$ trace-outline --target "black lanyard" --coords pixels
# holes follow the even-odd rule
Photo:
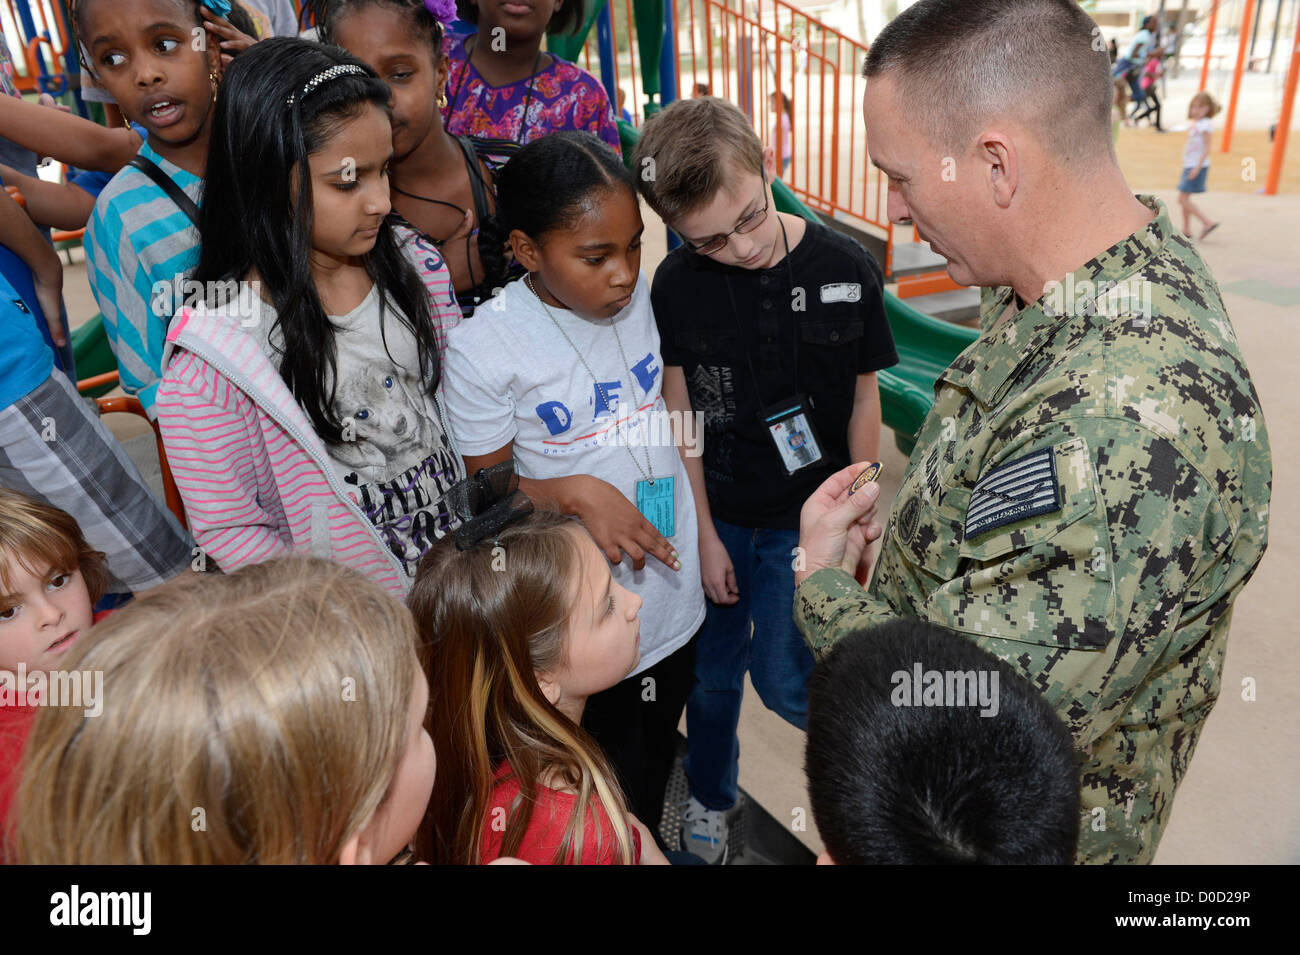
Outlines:
[[[759,384],[759,379],[753,364],[741,317],[730,282],[730,273],[724,270],[723,274],[738,334],[738,343],[743,350],[760,409],[769,404],[764,400]],[[792,352],[794,363],[794,395],[799,395],[799,342],[801,335],[800,325],[792,310],[794,337],[794,346]],[[793,295],[795,283],[791,260],[791,253],[784,224],[777,213],[785,250],[785,261],[790,284],[790,294]],[[779,340],[775,345],[779,347]]]

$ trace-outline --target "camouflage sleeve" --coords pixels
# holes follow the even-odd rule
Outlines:
[[[884,622],[898,614],[880,600],[869,595],[850,574],[838,569],[825,569],[814,572],[795,590],[794,621],[819,660],[834,643],[849,632]]]

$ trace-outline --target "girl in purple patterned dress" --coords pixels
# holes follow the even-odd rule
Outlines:
[[[583,20],[582,0],[456,0],[460,18],[478,25],[478,32],[468,37],[446,37],[443,46],[450,60],[446,125],[448,132],[524,144],[557,130],[583,130],[592,132],[620,153],[620,143],[614,116],[606,91],[590,73],[541,50],[545,32],[566,30]]]

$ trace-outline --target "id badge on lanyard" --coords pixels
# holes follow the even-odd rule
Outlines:
[[[793,474],[822,460],[823,452],[812,422],[810,401],[805,395],[797,395],[792,398],[759,411],[759,418],[771,437],[774,446],[788,474]]]
[[[636,485],[636,506],[641,513],[656,529],[664,538],[673,538],[675,530],[675,509],[674,490],[675,479],[672,475],[651,480],[639,480]]]

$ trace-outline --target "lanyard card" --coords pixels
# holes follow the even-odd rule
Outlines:
[[[649,480],[639,480],[636,485],[636,504],[638,509],[664,538],[673,538],[675,531],[674,476],[668,476]]]
[[[793,398],[763,410],[759,414],[761,421],[769,433],[788,474],[792,474],[821,461],[823,456],[810,416],[810,404],[804,396],[798,395]]]

